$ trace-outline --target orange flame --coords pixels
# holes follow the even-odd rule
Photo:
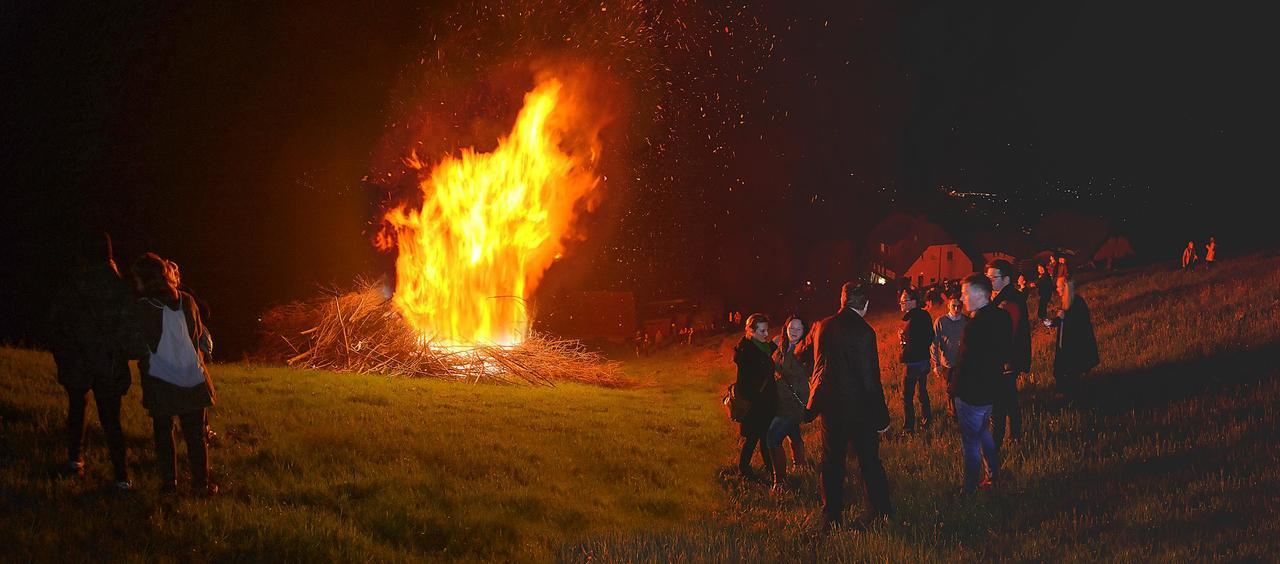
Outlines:
[[[576,209],[590,196],[600,181],[593,171],[599,145],[593,130],[581,148],[571,146],[570,139],[582,139],[581,112],[568,99],[559,80],[547,78],[527,93],[513,129],[490,154],[467,148],[457,157],[445,157],[419,185],[423,195],[423,206],[415,211],[402,205],[384,215],[395,235],[397,279],[393,302],[407,321],[422,337],[444,345],[492,344],[511,345],[523,342],[530,324],[524,301],[535,291],[545,270],[563,253],[563,240],[570,235]],[[415,168],[425,168],[415,152],[406,163]],[[379,246],[390,246],[386,237],[380,236]]]

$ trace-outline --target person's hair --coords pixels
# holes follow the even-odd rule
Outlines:
[[[160,297],[170,295],[172,290],[177,287],[177,282],[173,280],[172,271],[167,261],[153,252],[148,252],[138,258],[132,265],[130,269],[131,273],[139,283],[141,296],[146,297]]]
[[[754,313],[748,316],[744,324],[744,330],[754,330],[756,325],[760,323],[769,323],[770,321],[768,316],[763,313]]]
[[[1012,280],[1014,273],[1014,268],[1008,260],[1002,259],[997,259],[990,262],[986,265],[986,268],[998,270],[1002,276],[1009,276]]]
[[[903,299],[916,301],[919,302],[920,298],[918,291],[913,288],[906,288],[901,292],[901,296]]]
[[[77,240],[76,253],[78,258],[85,262],[94,263],[113,260],[112,240],[108,233],[99,231],[82,233]]]
[[[1040,271],[1046,271],[1048,270],[1046,265],[1044,264],[1037,264],[1037,270]]]
[[[959,292],[952,291],[945,294],[944,301],[948,302],[952,300],[961,300],[961,296]]]
[[[991,295],[993,291],[993,288],[990,280],[985,275],[975,273],[968,276],[963,280],[963,284],[967,285],[980,287],[987,296]]]
[[[797,315],[794,314],[786,318],[786,319],[782,326],[781,339],[785,348],[791,344],[788,332],[789,327],[792,321],[800,321],[802,326],[801,340],[808,333],[809,325],[804,320]]]
[[[1074,291],[1076,284],[1076,279],[1068,275],[1058,276],[1057,281],[1062,282],[1066,284],[1069,290]]]
[[[865,308],[868,302],[868,292],[866,287],[861,284],[854,282],[847,282],[842,285],[841,294],[841,299],[842,305],[857,310],[861,310]]]

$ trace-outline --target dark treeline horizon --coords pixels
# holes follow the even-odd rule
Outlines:
[[[576,260],[581,269],[558,289],[627,289],[643,300],[714,295],[739,308],[776,311],[796,287],[830,266],[830,252],[846,240],[858,261],[870,227],[893,212],[926,215],[961,239],[986,229],[1031,227],[1044,213],[1066,210],[1105,217],[1135,244],[1139,263],[1174,262],[1186,241],[1217,237],[1224,257],[1274,247],[1279,240],[1260,201],[1268,180],[1262,133],[1270,133],[1267,49],[1259,15],[1164,3],[1086,3],[1068,7],[999,2],[978,7],[921,1],[888,7],[867,2],[824,6],[773,5],[750,12],[768,32],[770,51],[748,88],[715,69],[722,61],[668,57],[667,64],[698,80],[700,94],[727,92],[747,123],[717,136],[735,155],[675,166],[662,190],[620,184],[605,196],[627,211],[610,241]],[[0,73],[7,85],[0,158],[4,179],[0,288],[0,341],[40,344],[39,322],[65,268],[66,248],[85,231],[110,231],[122,270],[138,254],[150,250],[178,261],[189,285],[208,303],[221,359],[236,358],[253,345],[255,320],[270,305],[312,297],[323,284],[350,285],[355,277],[383,275],[389,261],[368,243],[381,198],[361,184],[388,123],[396,119],[391,95],[434,44],[431,24],[459,8],[405,1],[367,6],[289,2],[267,6],[125,2],[108,7],[12,3],[0,15]],[[973,206],[947,191],[990,193],[994,202]],[[679,141],[683,152],[712,154],[689,134]],[[712,31],[737,15],[706,10]],[[750,120],[755,115],[786,116],[776,121]]]

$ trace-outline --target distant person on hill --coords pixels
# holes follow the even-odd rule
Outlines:
[[[1216,242],[1215,238],[1211,236],[1205,247],[1205,256],[1204,260],[1206,268],[1210,269],[1214,266],[1216,259]]]
[[[766,436],[777,410],[777,396],[773,356],[776,346],[768,339],[769,319],[764,313],[752,313],[744,324],[745,334],[734,349],[734,362],[737,367],[737,377],[735,383],[734,393],[750,401],[750,409],[740,422],[740,434],[744,439],[739,460],[739,473],[747,479],[756,476],[751,469],[751,461],[758,443],[765,470],[772,470],[773,466],[767,444]]]
[[[1059,277],[1068,275],[1068,265],[1067,260],[1065,256],[1061,256],[1057,258],[1058,262],[1056,273]]]
[[[177,489],[177,466],[173,419],[178,418],[187,445],[188,461],[195,490],[205,495],[217,494],[219,487],[209,479],[207,420],[206,409],[215,403],[214,387],[204,362],[208,352],[203,347],[205,330],[198,306],[190,295],[178,290],[178,283],[166,261],[153,253],[147,253],[136,261],[131,270],[140,299],[135,307],[140,331],[146,348],[139,361],[144,405],[152,418],[162,492],[169,493]]]
[[[1048,260],[1047,265],[1047,269],[1048,273],[1051,278],[1056,280],[1058,267],[1059,263],[1056,254],[1050,254]]]
[[[991,281],[994,295],[991,303],[1001,308],[1009,314],[1012,326],[1012,338],[1009,350],[1009,356],[1004,367],[999,393],[993,406],[992,419],[992,435],[997,450],[1002,447],[1007,422],[1010,439],[1018,440],[1022,436],[1022,421],[1017,386],[1019,375],[1031,371],[1031,338],[1026,295],[1011,284],[1011,275],[1014,271],[1011,263],[1003,259],[997,259],[987,265],[986,276]]]
[[[1037,266],[1037,270],[1039,275],[1035,284],[1038,294],[1037,318],[1043,320],[1047,318],[1047,308],[1052,299],[1056,289],[1054,279],[1050,274],[1049,268],[1042,264]]]
[[[121,399],[131,384],[127,338],[134,332],[130,328],[133,298],[127,284],[121,277],[112,256],[111,239],[104,233],[84,235],[78,242],[68,276],[51,303],[47,321],[50,334],[50,343],[57,369],[57,378],[67,394],[68,402],[66,433],[67,463],[58,471],[65,476],[83,476],[84,461],[82,455],[88,394],[92,391],[99,419],[105,435],[117,490],[127,491],[134,489],[128,475],[126,445],[121,424]]]
[[[963,331],[948,391],[955,399],[955,410],[961,434],[964,465],[963,493],[973,493],[979,485],[985,460],[988,484],[996,483],[999,478],[1000,462],[990,427],[990,416],[1001,386],[1012,340],[1012,322],[1007,312],[991,302],[992,287],[989,279],[981,274],[973,274],[964,280],[962,295],[965,307],[973,316]]]
[[[814,365],[809,402],[810,416],[822,416],[824,450],[821,473],[824,528],[841,525],[844,506],[844,488],[847,452],[851,443],[858,459],[863,484],[875,518],[892,515],[894,510],[890,500],[887,477],[879,455],[879,435],[888,429],[890,421],[881,383],[876,334],[864,318],[869,306],[868,293],[865,287],[850,282],[843,285],[840,312],[815,323],[799,348],[798,355],[813,355]]]
[[[933,321],[929,313],[920,307],[919,295],[913,288],[902,291],[899,300],[900,309],[904,314],[900,337],[901,352],[900,360],[904,367],[903,386],[904,431],[911,433],[915,431],[914,395],[917,389],[921,408],[921,426],[926,429],[932,417],[930,401],[927,389],[928,375],[930,371],[930,348],[934,339]]]
[[[1030,285],[1029,282],[1024,274],[1019,274],[1017,278],[1016,288],[1025,295]]]
[[[800,425],[805,419],[809,393],[809,379],[812,373],[812,356],[797,355],[796,350],[806,333],[806,327],[800,318],[791,315],[784,324],[782,332],[775,342],[777,346],[773,356],[777,381],[775,388],[777,393],[777,409],[767,434],[767,441],[773,466],[773,476],[774,490],[780,492],[786,488],[787,458],[782,446],[784,438],[789,438],[794,462],[797,467],[804,465],[806,460],[803,438]]]
[[[1198,258],[1194,243],[1193,241],[1189,241],[1182,255],[1181,264],[1183,270],[1189,270],[1193,269]]]
[[[969,320],[963,313],[963,307],[961,299],[958,293],[953,293],[946,296],[946,301],[948,310],[946,314],[939,316],[935,322],[934,329],[935,338],[931,347],[931,359],[934,370],[948,386],[952,378],[951,373],[954,367],[963,330]],[[948,395],[948,410],[954,417],[954,397]]]
[[[1057,318],[1044,320],[1045,326],[1057,328],[1057,337],[1055,341],[1054,375],[1056,387],[1070,399],[1075,399],[1081,376],[1099,364],[1099,354],[1089,309],[1084,298],[1076,294],[1075,280],[1061,276],[1057,281],[1058,291],[1062,298],[1062,307]]]

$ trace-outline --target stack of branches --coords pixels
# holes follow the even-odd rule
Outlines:
[[[268,361],[282,361],[291,366],[312,369],[515,384],[553,385],[558,381],[574,381],[613,386],[622,384],[617,363],[589,350],[580,341],[561,339],[541,334],[531,334],[523,343],[514,346],[480,345],[469,347],[440,346],[421,339],[395,310],[379,284],[361,280],[354,291],[323,290],[321,297],[309,301],[292,303],[272,309],[262,319],[264,333],[260,343],[258,356]]]

